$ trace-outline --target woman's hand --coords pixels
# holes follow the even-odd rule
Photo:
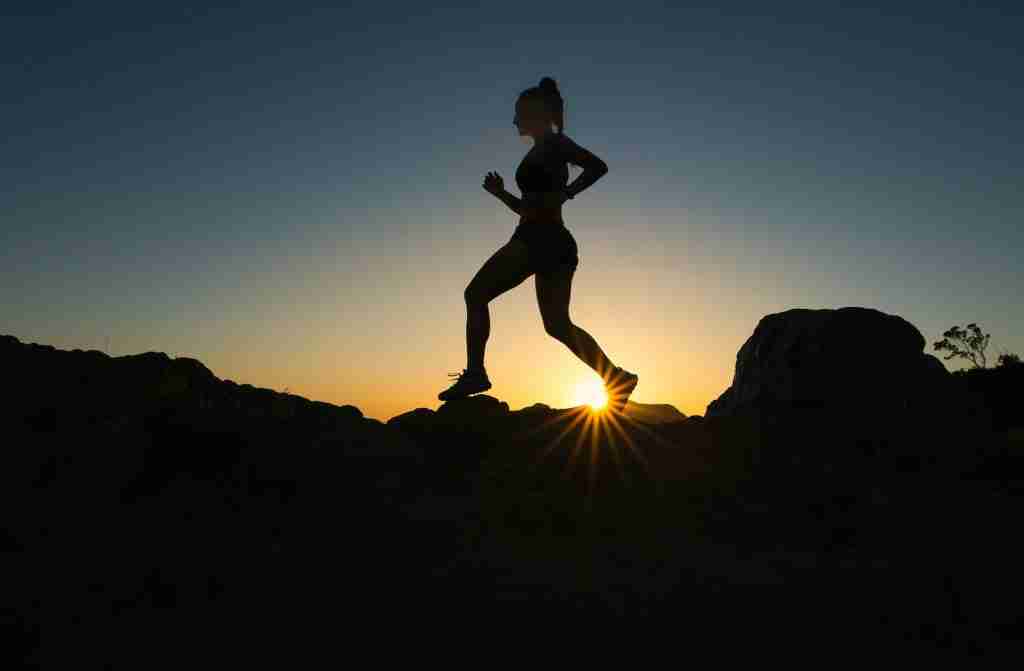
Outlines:
[[[483,188],[493,195],[497,196],[504,191],[503,180],[499,173],[493,172],[488,172],[483,181]]]

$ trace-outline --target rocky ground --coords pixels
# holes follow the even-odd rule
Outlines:
[[[947,654],[982,655],[1005,651],[1020,641],[1021,551],[1016,531],[1024,500],[1024,452],[1018,403],[998,402],[1024,378],[1006,374],[990,393],[975,379],[967,407],[1000,407],[999,414],[915,405],[904,415],[833,403],[752,406],[670,421],[654,421],[536,405],[516,411],[487,394],[409,412],[380,423],[357,410],[218,379],[200,362],[154,352],[114,358],[97,351],[65,351],[1,336],[0,355],[9,393],[4,405],[3,486],[6,628],[15,634],[14,655],[42,667],[96,660],[135,667],[154,653],[185,658],[200,647],[236,658],[262,637],[324,646],[354,644],[364,630],[412,631],[436,626],[456,631],[506,620],[532,627],[615,618],[670,623],[696,641],[724,633],[734,640],[817,640],[869,650],[898,645]],[[746,385],[743,400],[761,398]]]

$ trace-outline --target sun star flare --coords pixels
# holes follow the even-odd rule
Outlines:
[[[601,410],[607,405],[608,399],[604,386],[601,380],[597,378],[589,378],[578,383],[575,392],[574,397],[579,405],[589,405],[592,410]]]

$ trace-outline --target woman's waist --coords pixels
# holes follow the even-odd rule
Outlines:
[[[566,197],[560,192],[552,191],[537,191],[535,192],[524,192],[521,201],[521,220],[556,221],[562,221],[562,206]]]
[[[521,218],[514,230],[514,235],[532,240],[549,240],[560,239],[571,237],[571,233],[563,220],[542,220],[526,218]]]
[[[539,214],[519,216],[519,225],[541,227],[551,226],[553,227],[564,226],[565,222],[560,213],[537,215]]]
[[[525,222],[541,224],[559,224],[564,223],[562,215],[562,204],[557,197],[557,194],[537,193],[524,194],[520,218],[520,222]]]

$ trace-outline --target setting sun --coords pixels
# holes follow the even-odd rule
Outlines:
[[[574,396],[578,404],[588,404],[591,408],[596,410],[604,408],[608,400],[607,395],[602,382],[599,378],[591,378],[579,383],[576,388]]]

